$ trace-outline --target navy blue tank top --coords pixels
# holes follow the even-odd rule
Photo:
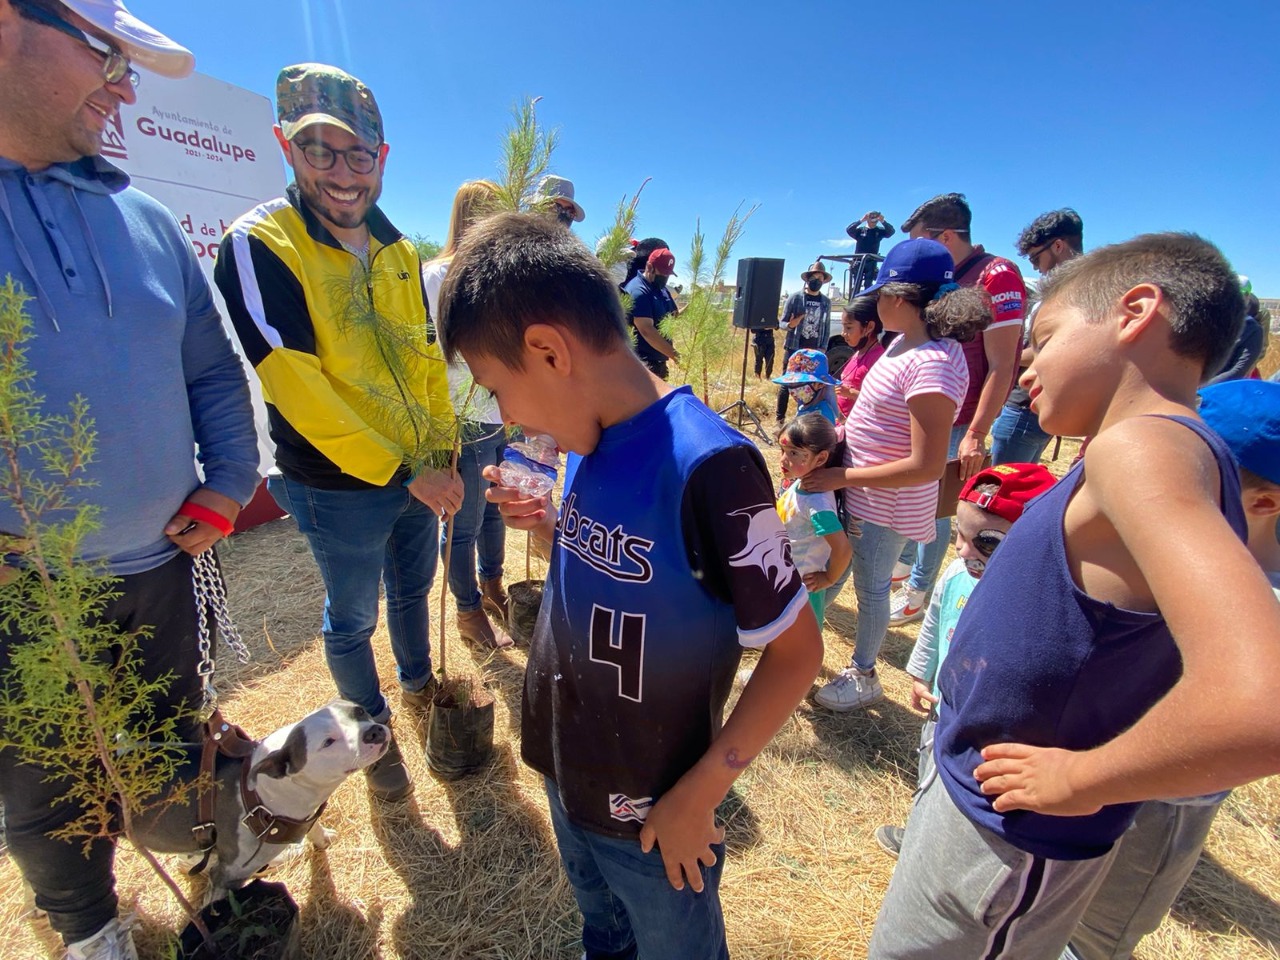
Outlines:
[[[998,814],[973,775],[985,746],[1003,741],[1084,751],[1110,741],[1130,727],[1173,687],[1183,671],[1179,652],[1162,614],[1126,610],[1088,596],[1075,585],[1068,565],[1064,537],[1064,512],[1084,476],[1082,462],[1026,510],[992,559],[960,619],[938,680],[943,700],[935,742],[938,771],[952,799],[970,819],[1033,855],[1069,861],[1104,855],[1130,824],[1139,804],[1116,804],[1089,816],[1061,817],[1022,811]],[[1221,481],[1221,508],[1233,531],[1248,541],[1237,465],[1222,440],[1199,420],[1168,416],[1203,438],[1217,460]]]

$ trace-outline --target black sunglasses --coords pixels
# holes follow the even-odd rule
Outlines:
[[[985,557],[990,558],[994,551],[1006,537],[1006,532],[998,530],[988,529],[980,531],[970,539],[976,550]]]
[[[139,74],[131,68],[131,61],[118,51],[90,36],[76,26],[52,12],[37,5],[17,0],[16,5],[20,7],[24,16],[43,25],[51,27],[77,40],[104,58],[102,73],[103,79],[109,84],[116,84],[127,77],[132,87],[137,87],[140,79]]]

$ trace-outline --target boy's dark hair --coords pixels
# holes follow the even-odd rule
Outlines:
[[[1138,284],[1149,283],[1159,288],[1169,304],[1170,345],[1176,354],[1200,360],[1207,372],[1221,368],[1243,328],[1244,300],[1236,274],[1221,252],[1211,243],[1192,233],[1145,234],[1121,243],[1105,246],[1059,265],[1042,280],[1039,289],[1042,305],[1059,296],[1091,320],[1102,320],[1126,292]]]
[[[962,343],[972,340],[991,322],[991,302],[989,296],[981,286],[957,287],[939,296],[940,284],[930,284],[889,282],[881,288],[880,295],[898,296],[921,310],[930,339],[950,338]]]
[[[779,439],[785,438],[791,445],[814,453],[827,452],[829,464],[840,442],[840,437],[833,423],[820,413],[808,413],[792,418],[779,430]]]
[[[1246,316],[1251,316],[1257,319],[1260,308],[1260,302],[1256,295],[1251,292],[1244,295],[1245,313]]]
[[[598,259],[577,238],[549,218],[536,214],[501,213],[486,219],[470,230],[459,246],[441,288],[438,330],[447,360],[453,361],[461,351],[495,359],[511,369],[522,369],[525,328],[541,322],[567,329],[594,351],[604,354],[627,344],[625,321],[617,289]]]
[[[1077,212],[1069,207],[1041,214],[1021,232],[1016,243],[1018,253],[1024,256],[1032,249],[1046,245],[1057,239],[1063,239],[1071,249],[1077,253],[1083,253],[1083,224],[1082,219]]]
[[[922,204],[904,221],[900,228],[903,233],[909,233],[917,226],[938,231],[949,229],[955,232],[969,234],[972,216],[971,210],[964,195],[960,193],[949,193],[936,196]]]
[[[1280,487],[1280,485],[1258,474],[1243,467],[1239,467],[1240,482],[1242,490],[1255,490],[1272,487]]]

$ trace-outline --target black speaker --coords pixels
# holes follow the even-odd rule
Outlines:
[[[738,261],[737,280],[733,316],[733,326],[743,329],[758,329],[777,328],[778,324],[782,281],[785,260],[776,258],[745,258]]]

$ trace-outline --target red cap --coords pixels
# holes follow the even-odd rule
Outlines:
[[[1043,465],[1023,464],[1000,464],[981,471],[966,482],[961,491],[959,498],[1010,522],[1014,522],[1021,516],[1026,505],[1033,499],[1051,488],[1057,480]],[[999,489],[993,493],[977,491],[977,486],[997,484]]]
[[[664,247],[654,250],[650,255],[647,262],[658,274],[669,276],[674,275],[675,258],[671,251]]]

